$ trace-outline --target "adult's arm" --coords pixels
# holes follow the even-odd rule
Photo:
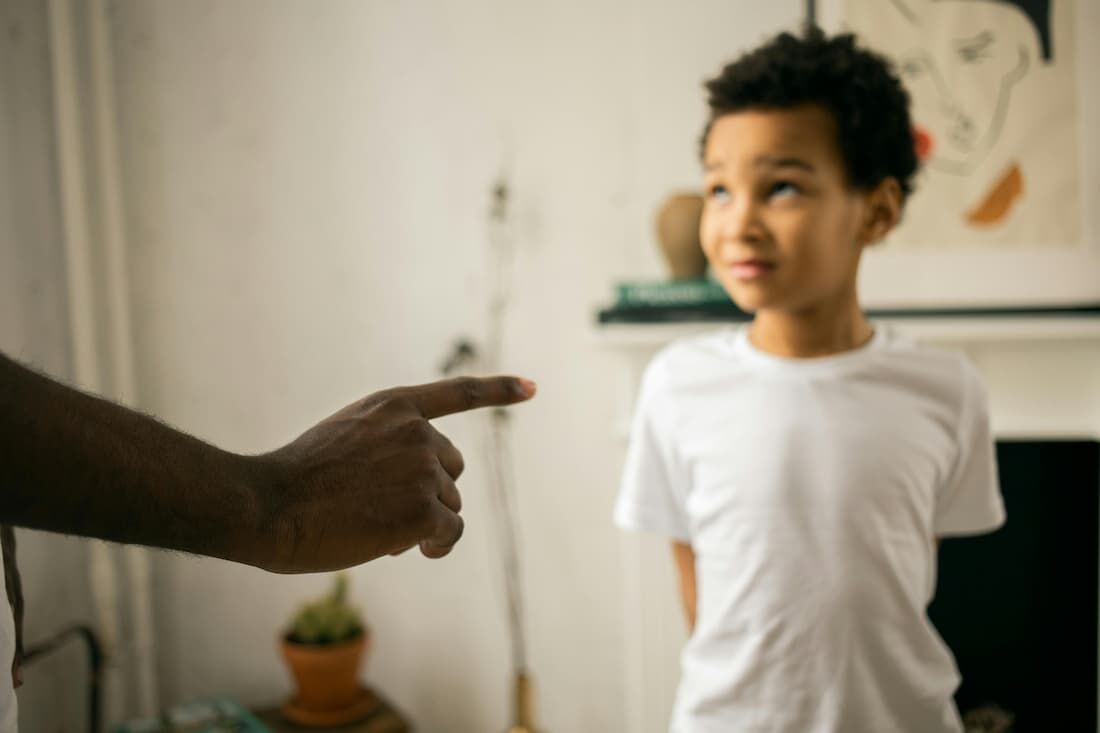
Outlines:
[[[435,417],[475,408],[505,405],[529,399],[535,391],[532,382],[512,377],[464,378],[382,391],[351,404],[311,428],[290,444],[264,455],[246,456],[226,451],[170,427],[153,418],[71,388],[35,372],[0,354],[0,523],[220,557],[278,572],[310,572],[350,566],[418,545],[429,558],[445,555],[462,534],[461,500],[454,482],[464,467],[460,452],[428,422]]]

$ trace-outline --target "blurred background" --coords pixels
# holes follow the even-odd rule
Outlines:
[[[436,380],[458,340],[487,338],[494,236],[509,242],[511,298],[501,321],[501,367],[539,382],[539,397],[512,411],[514,485],[529,658],[542,728],[568,733],[665,730],[683,634],[664,544],[620,535],[609,522],[624,444],[621,427],[640,361],[663,337],[606,337],[593,318],[616,281],[664,276],[653,230],[653,212],[669,191],[698,187],[697,141],[706,115],[701,83],[739,52],[805,18],[804,0],[604,0],[600,2],[332,0],[1,0],[0,19],[0,349],[53,375],[120,400],[226,449],[248,453],[272,449],[351,400],[381,388]],[[277,576],[237,564],[18,531],[30,643],[77,622],[98,628],[110,649],[102,711],[108,725],[202,697],[226,695],[250,707],[278,705],[292,689],[276,643],[298,605],[328,589],[330,576]],[[364,677],[423,731],[505,731],[510,723],[512,686],[505,591],[479,417],[464,414],[439,423],[468,457],[462,482],[466,536],[448,559],[430,563],[413,552],[351,570],[349,593],[375,634]],[[984,359],[980,327],[971,351],[990,379],[998,425],[1005,435],[1100,434],[1099,335],[1092,325],[1037,350],[999,332],[1002,357]],[[73,644],[34,664],[19,695],[22,731],[85,731],[87,674],[82,648]],[[492,219],[495,189],[508,191],[505,223]],[[1036,372],[1047,375],[1044,389],[1029,389]]]

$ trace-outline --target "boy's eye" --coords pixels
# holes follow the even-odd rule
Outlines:
[[[797,185],[789,181],[778,181],[771,185],[769,191],[769,197],[774,198],[784,198],[793,196],[799,194],[801,191]]]
[[[719,185],[713,185],[708,190],[708,197],[716,201],[721,202],[727,201],[729,198],[729,193],[725,186]]]

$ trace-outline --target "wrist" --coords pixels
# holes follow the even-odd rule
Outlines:
[[[271,453],[249,456],[238,456],[243,464],[244,487],[248,498],[246,502],[250,509],[245,531],[241,533],[241,546],[235,549],[241,554],[241,561],[271,572],[291,572],[291,558],[297,534],[291,512],[287,510],[285,498],[290,471],[286,458],[280,450]]]

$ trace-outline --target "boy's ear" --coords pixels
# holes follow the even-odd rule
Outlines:
[[[867,194],[867,205],[866,216],[860,239],[862,245],[869,246],[879,243],[885,236],[897,226],[901,219],[902,205],[902,193],[900,185],[896,179],[888,176]]]

